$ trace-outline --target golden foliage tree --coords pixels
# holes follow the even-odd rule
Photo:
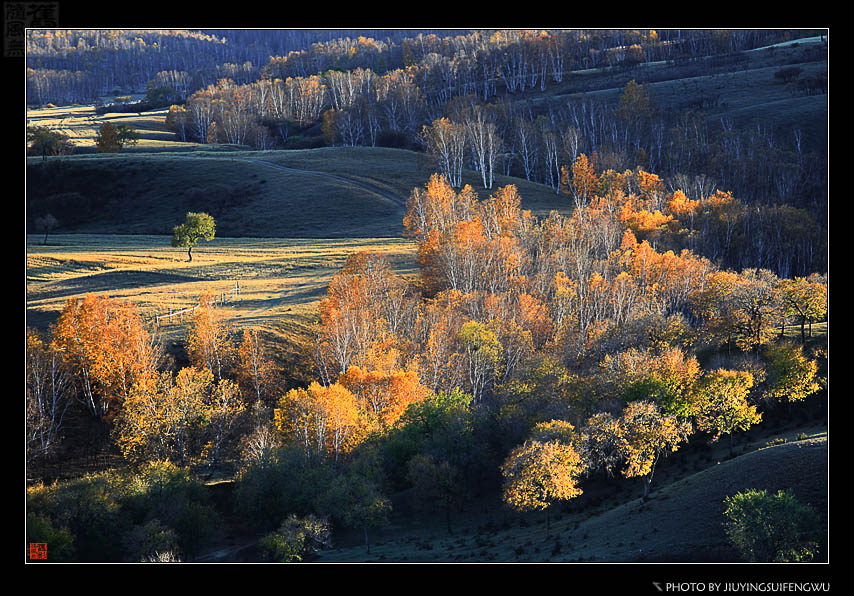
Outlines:
[[[533,436],[542,435],[538,438],[533,438],[512,450],[501,466],[503,479],[502,498],[509,506],[519,511],[545,510],[547,515],[547,533],[550,528],[548,509],[554,501],[570,499],[581,494],[582,490],[579,486],[579,479],[585,469],[583,460],[571,443],[566,441],[567,436],[566,431],[572,429],[568,423],[559,424],[554,422],[536,427]]]
[[[321,301],[319,309],[320,320],[316,329],[315,358],[322,381],[327,384],[332,383],[352,365],[369,368],[375,366],[378,359],[383,360],[393,350],[400,350],[402,331],[414,317],[415,300],[407,283],[393,271],[387,258],[383,255],[360,252],[350,255],[341,271],[336,273],[329,285],[326,297]]]
[[[236,348],[233,341],[231,329],[227,322],[223,311],[216,306],[214,297],[210,292],[206,292],[199,298],[199,307],[193,319],[187,338],[187,350],[191,363],[196,367],[209,369],[215,376],[216,380],[221,380],[233,365],[236,354]]]
[[[170,371],[164,371],[154,378],[135,384],[114,429],[116,441],[125,458],[132,462],[138,463],[154,459],[172,462],[177,465],[183,466],[205,462],[216,463],[224,442],[233,431],[244,408],[234,384],[230,380],[215,381],[213,373],[207,368],[186,367],[174,374]]]
[[[783,304],[786,314],[797,319],[800,325],[801,333],[801,342],[805,344],[806,338],[805,328],[807,324],[819,319],[824,316],[827,310],[827,284],[817,276],[797,277],[793,279],[784,279],[780,281],[780,286]]]
[[[237,351],[237,375],[240,383],[246,391],[252,395],[255,401],[265,401],[274,386],[276,375],[276,369],[273,362],[269,357],[262,340],[260,333],[257,329],[244,329],[242,339]]]
[[[818,365],[816,361],[810,359],[804,354],[803,347],[789,342],[768,345],[765,350],[766,368],[767,374],[765,390],[766,396],[784,403],[789,403],[801,401],[821,388],[817,375]]]
[[[760,422],[762,418],[755,405],[751,405],[748,400],[754,383],[753,376],[750,372],[719,369],[705,374],[698,384],[697,389],[699,404],[696,421],[698,429],[712,433],[712,440],[717,440],[723,435],[730,435],[730,456],[733,452],[734,440],[734,432],[739,430],[743,431]]]
[[[598,470],[604,471],[608,477],[612,477],[622,460],[620,448],[622,434],[619,419],[608,412],[599,412],[589,417],[580,432],[577,443],[579,451],[583,456],[587,473],[591,473]]]
[[[350,451],[362,439],[364,426],[363,417],[356,396],[345,387],[337,383],[327,386],[314,382],[306,388],[298,388],[292,389],[280,399],[278,408],[274,409],[274,418],[276,426],[286,440],[301,447],[308,457],[322,457],[331,456],[337,461],[340,456]]]
[[[54,327],[51,346],[60,353],[72,372],[78,389],[78,395],[92,414],[98,418],[110,417],[116,413],[127,398],[134,384],[154,375],[160,359],[158,346],[144,325],[135,307],[117,299],[89,294],[82,299],[76,298],[68,300]]]
[[[459,340],[463,347],[465,367],[468,372],[468,385],[475,404],[482,398],[484,392],[495,380],[500,362],[502,347],[492,325],[468,320],[459,331]]]
[[[593,164],[588,158],[586,154],[580,153],[568,171],[564,169],[562,175],[564,188],[573,196],[574,202],[576,209],[584,207],[592,196],[598,184],[598,178],[594,170]]]
[[[392,370],[364,370],[357,366],[353,366],[339,376],[338,383],[352,392],[359,402],[360,408],[374,425],[383,429],[389,428],[399,419],[410,404],[420,401],[429,395],[430,390],[419,382],[418,374],[414,371]]]
[[[691,423],[685,421],[681,421],[675,416],[663,415],[652,401],[643,401],[629,402],[619,419],[619,449],[624,465],[622,472],[626,478],[637,477],[643,478],[643,501],[647,500],[657,462],[662,454],[677,451],[680,445],[687,440],[692,431]]]

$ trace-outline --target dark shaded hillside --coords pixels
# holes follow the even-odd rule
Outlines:
[[[772,493],[782,489],[792,489],[798,500],[814,507],[826,525],[828,506],[828,446],[826,436],[820,434],[809,439],[781,444],[753,451],[729,460],[721,460],[698,472],[654,489],[645,505],[635,498],[619,506],[592,514],[584,508],[576,513],[554,514],[548,538],[543,515],[538,513],[523,522],[504,520],[496,512],[495,523],[476,526],[458,518],[458,529],[453,536],[435,537],[445,532],[427,530],[418,534],[399,529],[376,541],[369,555],[354,540],[354,546],[321,552],[320,562],[364,561],[477,562],[689,563],[731,563],[740,561],[738,554],[728,543],[722,527],[724,498],[750,488],[765,489]],[[824,546],[818,560],[827,560],[827,550]],[[465,523],[469,531],[460,530]]]
[[[205,211],[217,220],[217,235],[224,237],[295,237],[398,236],[401,230],[402,206],[377,194],[350,187],[339,180],[324,179],[295,172],[271,169],[269,165],[228,158],[170,157],[162,155],[141,157],[128,155],[100,159],[94,158],[29,164],[27,188],[28,221],[44,213],[52,213],[60,222],[59,231],[82,233],[158,234],[170,233],[188,211]]]
[[[56,233],[169,234],[174,226],[182,222],[187,211],[206,211],[216,219],[218,237],[296,238],[399,237],[403,231],[404,204],[413,188],[423,186],[437,167],[422,154],[408,150],[362,147],[332,147],[305,151],[225,152],[206,151],[175,153],[83,155],[48,159],[29,158],[27,169],[27,219],[34,234],[40,232],[32,226],[35,219],[49,212],[60,221]],[[494,189],[511,183],[517,186],[525,207],[539,214],[570,207],[566,195],[556,194],[547,186],[512,177],[496,176]],[[494,191],[482,189],[477,172],[467,172],[464,179],[484,198]]]
[[[738,554],[728,543],[722,527],[724,498],[750,488],[765,489],[772,493],[791,488],[800,502],[811,504],[826,523],[828,495],[828,442],[823,438],[788,443],[754,451],[716,465],[675,483],[653,494],[645,506],[636,500],[581,523],[572,535],[589,538],[578,545],[578,554],[587,553],[584,560],[671,562],[717,562],[738,561]]]

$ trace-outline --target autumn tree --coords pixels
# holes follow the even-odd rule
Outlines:
[[[520,511],[545,510],[547,515],[547,535],[550,530],[548,511],[553,501],[570,499],[580,495],[582,491],[578,484],[579,478],[585,469],[583,460],[567,437],[571,435],[572,428],[569,424],[552,421],[538,426],[533,431],[533,437],[511,451],[501,467],[503,479],[502,498],[512,508]],[[555,424],[562,427],[560,432],[555,432]]]
[[[136,145],[140,137],[139,133],[135,131],[125,124],[116,126],[109,122],[104,122],[99,129],[95,137],[95,143],[99,153],[118,153],[127,145]]]
[[[643,479],[643,489],[642,502],[647,500],[656,465],[661,455],[678,450],[681,444],[687,440],[692,431],[691,423],[685,421],[681,421],[675,416],[662,414],[652,401],[638,401],[627,404],[619,419],[618,432],[619,450],[623,463],[622,473],[626,478],[639,477]]]
[[[804,353],[803,347],[789,342],[780,342],[766,346],[764,353],[766,375],[764,393],[767,398],[788,404],[801,401],[818,391],[821,387],[817,374],[818,368],[817,362],[808,358]]]
[[[450,392],[463,385],[465,372],[457,332],[466,321],[464,314],[457,309],[457,304],[461,296],[458,292],[450,291],[441,293],[433,299],[427,300],[417,317],[416,324],[419,349],[414,358],[414,363],[422,382],[434,392],[438,393],[443,391]]]
[[[772,272],[762,269],[749,269],[739,273],[723,271],[714,272],[709,276],[706,284],[691,293],[690,302],[695,312],[699,314],[711,335],[726,339],[728,345],[731,339],[739,348],[755,352],[773,336],[773,330],[779,325],[783,311],[778,280]]]
[[[238,452],[243,471],[256,464],[265,464],[273,461],[275,450],[279,444],[279,435],[275,425],[271,408],[266,407],[263,403],[256,401],[247,407],[247,428],[239,440]]]
[[[599,412],[589,417],[580,431],[576,442],[577,447],[585,462],[586,473],[591,473],[601,470],[611,479],[622,461],[621,445],[622,431],[620,425],[620,420],[608,412]]]
[[[376,370],[364,370],[356,366],[351,366],[346,372],[339,375],[338,384],[348,389],[355,396],[359,403],[360,410],[365,413],[372,425],[380,429],[386,429],[394,425],[410,404],[416,403],[426,398],[430,393],[429,389],[420,383],[417,373],[413,371],[395,370],[390,371]]]
[[[188,262],[192,262],[192,248],[201,240],[210,241],[214,239],[216,225],[213,217],[205,213],[188,212],[184,223],[174,227],[171,242],[172,247],[183,247],[187,248]]]
[[[633,79],[626,84],[623,94],[620,98],[616,113],[619,118],[627,123],[636,124],[646,122],[653,115],[654,109],[654,105],[646,90],[643,85],[639,84]]]
[[[237,393],[232,382],[226,380],[217,383],[211,371],[206,368],[185,367],[176,374],[166,370],[154,378],[135,384],[117,421],[114,433],[120,449],[128,460],[136,463],[153,460],[169,460],[180,467],[203,462],[215,463],[224,439],[235,426],[237,417],[244,409],[236,399]]]
[[[182,142],[186,142],[188,137],[188,130],[191,124],[190,117],[186,108],[181,105],[172,105],[169,108],[164,124],[168,129],[174,131],[178,137]]]
[[[26,448],[27,460],[43,457],[55,450],[61,436],[65,415],[72,400],[71,389],[71,379],[65,363],[61,356],[42,335],[32,328],[26,328],[26,410]]]
[[[817,275],[808,277],[797,277],[793,279],[784,279],[780,281],[780,286],[783,304],[787,315],[796,318],[800,324],[801,334],[801,344],[805,343],[806,338],[805,329],[806,324],[818,320],[825,315],[827,308],[827,286]]]
[[[322,383],[333,383],[353,365],[369,369],[379,369],[378,362],[393,357],[401,352],[399,338],[416,311],[414,298],[408,284],[392,270],[388,259],[381,255],[359,252],[349,256],[345,265],[333,278],[328,287],[327,295],[321,302],[319,308],[319,323],[316,328],[314,357]]]
[[[410,195],[404,220],[405,235],[416,239],[418,243],[418,259],[421,271],[422,283],[428,293],[433,294],[456,282],[461,271],[453,266],[461,257],[459,249],[476,242],[483,244],[483,238],[477,239],[478,228],[472,221],[475,215],[476,192],[468,184],[457,193],[447,177],[434,173],[423,188],[415,188]],[[464,231],[457,228],[462,222],[470,224]],[[447,238],[456,234],[456,243],[449,242]]]
[[[615,354],[607,354],[600,363],[601,393],[619,396],[625,403],[644,400],[653,401],[663,413],[677,415],[682,418],[693,416],[695,407],[692,390],[700,374],[700,366],[695,357],[686,355],[680,348],[670,348],[662,353],[632,348]]]
[[[276,369],[262,341],[260,332],[256,329],[244,329],[241,341],[237,350],[237,365],[238,377],[243,388],[254,396],[254,400],[260,402],[265,401],[272,390],[276,374]]]
[[[696,391],[699,398],[699,405],[696,419],[697,429],[711,433],[713,442],[717,440],[723,435],[730,435],[729,450],[733,455],[735,431],[743,431],[760,422],[762,418],[755,405],[749,403],[750,391],[754,383],[752,373],[741,371],[719,369],[705,374],[698,383]]]
[[[274,410],[275,424],[286,441],[300,446],[307,457],[316,458],[329,456],[337,462],[340,456],[351,451],[363,437],[363,416],[356,397],[345,387],[337,383],[327,386],[314,382],[306,388],[297,388],[289,390],[279,401],[279,407]]]
[[[77,298],[68,300],[54,327],[51,344],[63,357],[73,375],[78,396],[92,414],[99,419],[115,414],[129,395],[134,384],[152,377],[160,363],[161,353],[156,340],[146,328],[136,308],[129,303],[104,296],[88,294],[82,299]]]
[[[594,170],[594,167],[586,154],[579,154],[569,170],[564,170],[562,176],[562,187],[573,197],[575,209],[585,206],[594,193],[598,184],[598,178]]]
[[[221,380],[232,369],[236,353],[231,327],[226,320],[224,311],[216,306],[213,295],[208,291],[199,297],[199,304],[187,333],[186,347],[191,363],[198,368],[207,368],[215,375],[216,380]]]
[[[207,424],[204,448],[201,455],[210,467],[220,463],[226,446],[232,443],[238,438],[237,433],[244,414],[248,410],[242,398],[237,384],[228,379],[221,379],[216,384],[206,404],[204,417]]]
[[[491,325],[480,323],[476,321],[469,321],[464,324],[459,331],[459,337],[464,351],[466,368],[468,372],[468,383],[474,404],[477,404],[494,381],[498,371],[501,353],[501,345]]]
[[[758,350],[759,346],[768,341],[779,321],[781,313],[781,299],[776,277],[772,272],[762,269],[749,269],[742,272],[736,285],[734,296],[734,300],[737,311],[737,326],[740,336],[737,342],[745,349]]]
[[[709,338],[721,343],[725,343],[729,350],[738,331],[738,324],[739,318],[734,296],[735,289],[738,282],[738,274],[730,271],[717,271],[710,274],[705,285],[692,291],[689,301],[691,309]]]

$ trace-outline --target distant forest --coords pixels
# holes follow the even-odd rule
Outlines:
[[[448,99],[443,87],[453,88],[458,96],[480,90],[486,100],[495,87],[495,73],[502,69],[501,79],[510,91],[560,81],[567,70],[630,65],[634,63],[668,60],[690,60],[705,56],[735,53],[791,39],[801,33],[790,30],[756,30],[642,31],[614,30],[529,32],[512,30],[463,32],[455,30],[245,30],[30,30],[26,42],[28,102],[57,104],[91,102],[115,92],[140,92],[163,71],[181,71],[185,76],[187,93],[202,89],[227,76],[237,83],[248,83],[266,77],[304,77],[332,70],[372,69],[377,75],[414,66],[433,72],[433,86],[427,76],[418,83],[427,96]]]
[[[783,136],[769,123],[739,129],[729,118],[709,119],[704,111],[716,98],[689,99],[678,109],[661,109],[643,86],[630,81],[618,103],[579,93],[596,90],[573,78],[570,97],[548,102],[548,89],[566,89],[570,71],[596,69],[623,74],[628,81],[641,63],[663,62],[675,68],[661,76],[696,76],[739,70],[747,60],[745,51],[805,36],[811,32],[776,30],[411,31],[263,30],[171,31],[32,31],[27,42],[27,100],[35,105],[91,102],[120,93],[146,93],[140,102],[104,107],[114,111],[170,107],[166,121],[178,140],[246,146],[257,149],[304,148],[326,145],[401,147],[431,153],[455,187],[454,172],[463,166],[481,172],[485,188],[491,188],[493,173],[512,175],[562,189],[562,172],[584,154],[598,174],[643,168],[664,178],[669,191],[682,190],[692,200],[702,200],[720,190],[734,194],[741,209],[728,220],[729,241],[743,244],[723,257],[729,267],[763,266],[785,277],[826,269],[827,161],[825,147],[811,148],[798,127]],[[803,94],[826,93],[827,78],[803,76],[794,89]],[[781,238],[796,246],[780,251]],[[825,47],[813,50],[826,56]]]

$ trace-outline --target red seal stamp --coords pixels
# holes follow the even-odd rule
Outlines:
[[[47,543],[29,543],[29,559],[47,559]]]

